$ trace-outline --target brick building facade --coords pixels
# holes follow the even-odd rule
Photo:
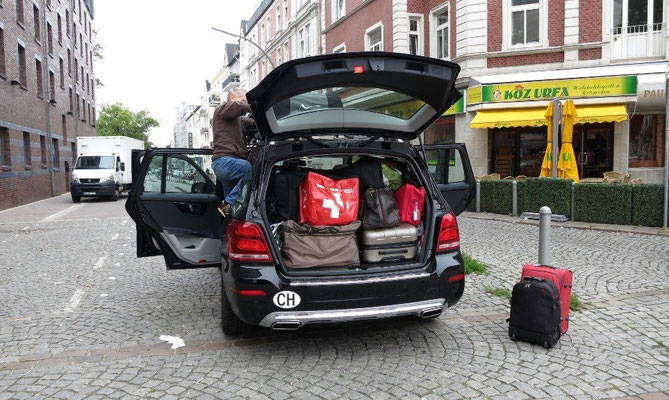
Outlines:
[[[76,159],[76,137],[96,135],[95,81],[93,72],[94,48],[92,37],[93,0],[2,0],[0,8],[0,210],[68,192],[70,172]]]

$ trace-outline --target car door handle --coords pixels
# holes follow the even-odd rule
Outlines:
[[[183,202],[174,202],[175,205],[183,212],[185,212],[199,215],[204,214],[205,207],[203,207],[203,205],[199,203]]]

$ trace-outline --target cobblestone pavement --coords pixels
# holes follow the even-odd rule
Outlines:
[[[490,276],[468,276],[464,300],[435,321],[417,322],[404,319],[307,328],[294,333],[275,333],[258,329],[245,338],[231,339],[220,332],[220,281],[218,269],[166,272],[161,258],[135,259],[135,232],[133,222],[122,214],[123,202],[102,205],[92,201],[71,212],[50,218],[45,210],[36,222],[15,223],[5,213],[0,228],[0,383],[0,399],[38,397],[77,399],[82,398],[412,398],[438,399],[447,398],[666,398],[669,391],[669,237],[554,228],[552,251],[556,266],[571,268],[575,273],[574,291],[585,304],[585,310],[573,314],[569,331],[552,350],[508,340],[507,332],[508,300],[488,294],[486,289],[510,288],[519,277],[522,264],[536,259],[537,226],[463,218],[459,219],[464,250],[490,266]],[[183,337],[187,346],[174,350],[157,338],[162,334]],[[105,210],[107,218],[81,219],[80,215],[95,215],[95,206]],[[22,215],[19,221],[33,221]],[[49,200],[42,207],[54,206]]]

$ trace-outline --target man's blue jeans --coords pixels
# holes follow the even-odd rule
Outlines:
[[[222,184],[226,203],[232,205],[237,201],[243,187],[250,181],[252,170],[250,163],[243,159],[225,156],[215,159],[212,163],[212,167],[216,176]]]

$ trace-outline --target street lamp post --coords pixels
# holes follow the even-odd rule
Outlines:
[[[270,56],[256,43],[242,36],[213,27],[211,29],[240,39],[252,44],[253,45],[260,50],[260,51],[268,60],[273,70],[275,66],[272,61]]]

